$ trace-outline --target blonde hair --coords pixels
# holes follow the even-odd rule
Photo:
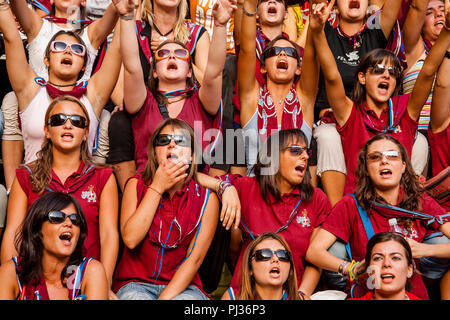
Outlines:
[[[177,18],[175,24],[173,28],[174,38],[177,41],[184,43],[188,42],[190,37],[190,33],[185,22],[185,18],[188,12],[188,5],[187,0],[181,0],[178,6],[177,11]],[[142,20],[148,23],[152,26],[154,25],[154,19],[153,0],[142,0],[141,16],[141,20]]]

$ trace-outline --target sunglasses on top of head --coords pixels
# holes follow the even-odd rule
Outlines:
[[[58,113],[60,114],[55,114],[50,117],[47,123],[49,125],[53,127],[60,126],[64,125],[68,119],[69,119],[72,125],[79,128],[83,129],[87,127],[87,122],[86,118],[80,115],[69,115]]]
[[[53,41],[50,46],[50,50],[53,52],[64,52],[67,48],[69,46],[72,53],[73,53],[79,56],[84,56],[86,53],[86,49],[84,45],[77,43],[67,44],[66,42],[57,40],[59,41]]]
[[[155,57],[156,61],[167,59],[171,54],[175,57],[184,60],[188,60],[189,58],[189,51],[183,48],[173,49],[175,50],[162,48],[162,49],[157,50],[155,53]]]
[[[384,74],[387,69],[389,74],[389,75],[396,78],[400,75],[400,73],[398,69],[392,66],[388,67],[382,64],[377,64],[371,69],[371,73],[378,75],[380,75]]]
[[[170,144],[172,140],[174,141],[176,145],[186,147],[191,147],[190,141],[184,136],[182,135],[161,134],[160,134],[159,134],[156,139],[154,145],[157,146],[165,146]]]
[[[305,152],[310,158],[312,154],[312,150],[310,148],[298,146],[297,145],[293,145],[293,146],[286,147],[285,149],[289,150],[291,154],[295,156],[299,156]]]
[[[299,58],[298,54],[295,48],[291,47],[283,47],[277,46],[273,46],[271,47],[265,51],[265,55],[264,53],[266,59],[274,56],[278,56],[283,50],[287,56],[292,57],[298,60]]]
[[[63,212],[55,210],[53,210],[48,213],[47,217],[50,222],[54,224],[58,224],[62,223],[68,218],[69,218],[72,224],[78,226],[82,225],[81,224],[81,218],[79,214],[78,213],[66,214]]]
[[[278,260],[285,262],[290,262],[291,260],[291,255],[289,251],[287,250],[281,249],[274,251],[270,249],[266,248],[262,249],[253,251],[255,252],[251,255],[250,259],[254,258],[257,261],[268,261],[272,258],[274,254],[277,256]]]

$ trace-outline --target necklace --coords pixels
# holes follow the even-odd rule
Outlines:
[[[71,84],[67,84],[63,85],[56,84],[50,81],[47,81],[47,83],[52,85],[56,87],[69,87],[74,86],[77,84],[75,83]]]
[[[168,101],[168,104],[171,104],[182,100],[186,98],[185,94],[182,95],[177,99],[170,101]]]
[[[155,30],[160,36],[160,40],[164,41],[167,40],[167,36],[173,31],[173,28],[168,31],[167,33],[163,34],[162,33],[158,28],[156,25],[156,24],[153,23],[153,26]]]

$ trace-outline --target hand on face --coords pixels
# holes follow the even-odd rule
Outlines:
[[[175,161],[169,160],[164,160],[160,163],[158,168],[153,179],[152,185],[162,194],[164,192],[170,190],[174,186],[180,182],[185,180],[188,175],[186,171],[188,170],[189,166],[184,160],[180,159]]]

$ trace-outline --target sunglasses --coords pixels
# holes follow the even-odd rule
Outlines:
[[[256,261],[266,261],[270,260],[273,256],[275,254],[278,259],[279,260],[285,262],[290,262],[291,260],[291,255],[289,251],[287,250],[281,249],[274,251],[270,249],[265,248],[265,249],[256,250],[252,255],[250,259],[255,258]]]
[[[188,60],[189,58],[189,51],[183,48],[173,49],[160,49],[155,52],[155,57],[156,61],[158,61],[166,59],[172,54],[177,58],[184,60]]]
[[[79,56],[83,56],[86,54],[86,50],[85,46],[81,44],[75,43],[68,45],[66,42],[62,41],[53,41],[50,46],[50,50],[53,52],[64,52],[69,45],[71,52]]]
[[[81,224],[81,218],[79,214],[75,213],[70,214],[66,214],[63,212],[54,210],[49,212],[47,217],[50,222],[54,224],[58,224],[62,223],[68,218],[69,218],[72,224],[76,226],[80,226]]]
[[[56,114],[51,116],[49,119],[47,124],[53,127],[60,126],[64,125],[68,119],[69,119],[72,125],[79,128],[83,129],[87,127],[87,121],[85,117],[78,115],[67,115],[63,114],[59,113],[61,114]]]
[[[387,69],[389,74],[389,75],[397,78],[400,74],[400,73],[397,68],[390,66],[391,67],[387,67],[382,64],[377,64],[373,67],[372,68],[371,73],[378,75],[380,75],[384,74]]]
[[[298,54],[295,48],[291,47],[285,47],[273,46],[266,50],[264,55],[266,59],[274,56],[278,56],[283,50],[287,56],[292,57],[298,60],[299,58]]]
[[[159,134],[156,139],[154,145],[157,146],[164,146],[168,145],[173,141],[174,141],[176,145],[186,147],[191,147],[190,141],[189,141],[185,136],[181,135],[161,134]]]
[[[312,154],[312,150],[310,148],[298,146],[296,145],[292,145],[294,146],[290,146],[286,148],[285,147],[285,151],[287,149],[290,151],[291,155],[295,156],[299,156],[304,153],[305,151],[310,158]]]
[[[401,157],[398,151],[394,150],[389,150],[391,151],[377,152],[379,151],[373,152],[368,154],[367,157],[368,162],[378,162],[382,160],[383,156],[385,156],[387,160],[395,161],[400,160],[401,160]]]

